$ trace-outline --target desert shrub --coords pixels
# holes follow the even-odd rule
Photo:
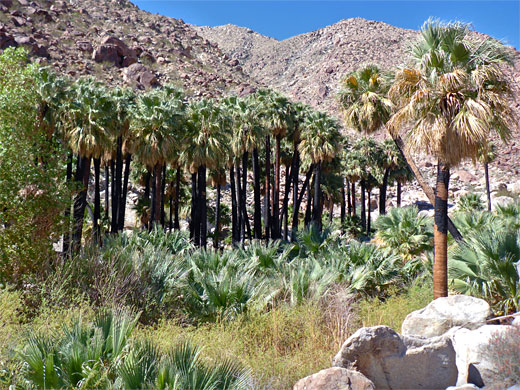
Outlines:
[[[485,347],[485,352],[490,360],[495,363],[493,383],[501,386],[490,386],[491,389],[505,388],[520,383],[520,326],[514,326],[503,332],[498,332],[491,337],[488,344]]]
[[[461,196],[457,203],[457,207],[458,211],[472,212],[479,211],[484,211],[484,205],[481,198],[480,194],[474,193],[468,193]]]
[[[413,207],[397,208],[393,208],[385,215],[380,216],[375,222],[376,234],[376,239],[381,242],[383,246],[393,249],[402,256],[405,260],[409,260],[423,252],[432,248],[433,234],[431,219],[419,214],[417,207]]]
[[[0,56],[0,257],[0,282],[7,282],[20,286],[26,282],[34,282],[42,279],[43,271],[54,255],[52,243],[59,238],[62,211],[66,208],[68,191],[64,182],[64,173],[62,169],[65,154],[59,142],[47,133],[39,119],[38,114],[39,100],[36,92],[36,82],[39,72],[35,65],[27,64],[26,52],[21,49],[8,48]]]

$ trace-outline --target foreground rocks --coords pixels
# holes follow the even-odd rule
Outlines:
[[[490,306],[483,300],[467,296],[460,295],[437,299],[424,308],[409,314],[403,323],[402,336],[387,326],[363,327],[347,339],[333,360],[333,368],[327,369],[305,378],[296,383],[294,390],[390,389],[432,389],[466,390],[483,388],[505,389],[514,384],[501,365],[516,367],[520,361],[520,325],[517,319],[510,325],[490,325],[486,322],[491,316]]]
[[[333,366],[348,368],[355,368],[373,382],[377,389],[443,389],[457,383],[457,368],[455,362],[455,351],[449,338],[445,337],[430,338],[426,339],[401,336],[387,326],[377,326],[368,328],[361,328],[345,342],[341,349],[333,360]]]
[[[302,379],[295,384],[294,390],[365,390],[374,390],[376,389],[373,383],[362,374],[357,371],[338,367],[328,368],[315,374]]]

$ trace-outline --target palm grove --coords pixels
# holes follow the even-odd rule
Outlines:
[[[387,75],[371,64],[349,74],[342,80],[338,97],[343,111],[345,127],[356,130],[363,136],[357,140],[342,136],[336,119],[270,90],[260,90],[246,97],[227,97],[219,99],[190,99],[181,91],[170,85],[140,93],[124,88],[110,88],[92,79],[69,80],[25,61],[25,53],[8,49],[4,52],[1,79],[2,96],[11,97],[1,102],[5,120],[1,128],[10,145],[2,145],[2,157],[23,160],[19,166],[0,164],[4,199],[0,208],[2,280],[19,283],[39,265],[26,259],[49,259],[50,244],[61,239],[63,258],[79,254],[87,228],[90,241],[101,246],[105,235],[123,231],[129,186],[133,181],[142,185],[138,208],[143,227],[180,230],[183,209],[189,223],[189,235],[195,245],[206,248],[210,241],[219,250],[228,239],[234,246],[255,240],[293,240],[301,224],[321,229],[325,215],[332,221],[334,206],[339,204],[342,229],[358,223],[362,232],[371,235],[370,202],[374,189],[378,189],[380,214],[385,214],[387,186],[396,183],[399,206],[401,185],[415,177],[435,208],[435,228],[434,297],[447,296],[447,229],[458,241],[463,238],[446,214],[450,169],[466,159],[488,161],[482,157],[489,150],[492,131],[507,141],[515,119],[507,100],[512,92],[500,66],[511,61],[506,48],[492,39],[476,40],[466,25],[427,21],[417,42],[411,45],[409,63]],[[415,165],[409,150],[428,153],[438,159],[436,189],[430,188]],[[385,127],[391,139],[378,144],[370,135]],[[229,237],[223,227],[230,212],[231,226]],[[92,181],[93,205],[86,199]],[[212,221],[213,231],[208,231],[208,220]]]

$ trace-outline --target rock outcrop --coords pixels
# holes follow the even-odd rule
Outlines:
[[[333,368],[326,369],[302,379],[295,384],[294,390],[375,390],[374,384],[360,372],[338,367],[331,367]]]
[[[345,342],[333,361],[334,366],[346,368],[355,368],[373,382],[377,389],[444,389],[449,386],[457,384],[457,369],[455,363],[455,351],[449,338],[441,337],[425,339],[401,336],[387,326],[377,326],[369,328],[361,328]]]
[[[491,316],[491,310],[489,304],[484,300],[464,295],[454,295],[444,298],[440,298],[433,301],[424,308],[408,314],[402,325],[402,334],[408,336],[431,337],[442,335],[452,328],[458,326],[470,329],[475,329],[485,324],[487,319]]]

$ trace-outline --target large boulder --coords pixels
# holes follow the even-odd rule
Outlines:
[[[449,297],[439,298],[433,301],[424,308],[408,314],[402,325],[402,334],[408,336],[431,337],[439,336],[443,334],[453,327],[459,326],[470,329],[475,329],[485,324],[487,319],[491,316],[491,310],[489,304],[484,300],[464,295],[454,295]]]
[[[502,358],[506,361],[512,362],[517,366],[520,359],[520,331],[516,326],[506,325],[486,325],[474,330],[462,328],[454,328],[447,335],[451,337],[456,354],[456,363],[458,371],[457,385],[462,385],[468,383],[481,387],[497,384],[508,374],[501,372],[504,368],[500,362],[496,360],[497,354],[503,354]]]
[[[345,342],[333,361],[334,366],[350,369],[356,369],[372,381],[377,389],[444,389],[455,384],[457,379],[457,369],[455,363],[455,352],[449,337],[437,337],[429,339],[410,337],[402,337],[386,325],[367,328],[361,328]]]
[[[123,79],[128,83],[135,83],[139,86],[145,87],[146,88],[158,85],[158,81],[154,73],[147,69],[144,65],[137,63],[131,65],[123,71]]]
[[[339,367],[333,367],[331,368],[322,370],[317,373],[304,378],[298,381],[292,390],[375,390],[374,384],[360,372]]]
[[[100,45],[96,48],[92,54],[92,59],[97,62],[107,62],[114,63],[114,65],[121,67],[127,67],[137,62],[137,56],[135,51],[127,46],[124,42],[117,38],[109,36],[103,39]]]

